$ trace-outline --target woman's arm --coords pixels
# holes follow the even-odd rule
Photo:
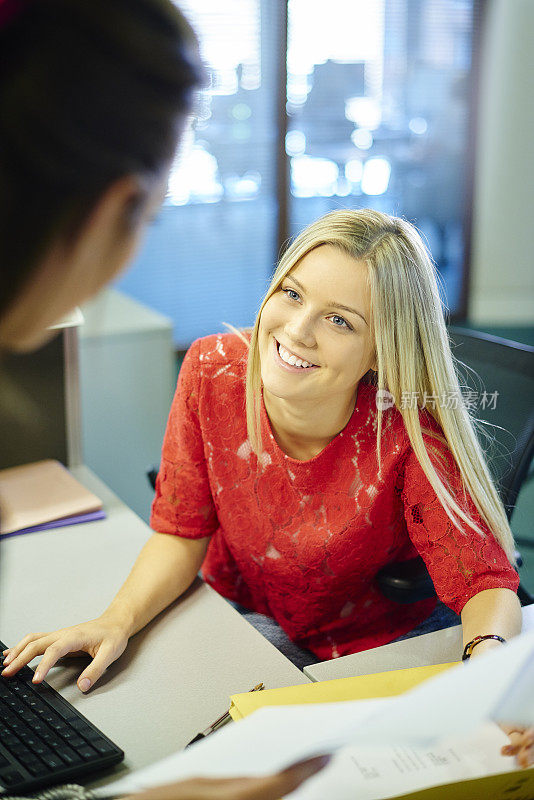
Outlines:
[[[168,534],[154,533],[142,549],[127,579],[110,605],[102,616],[113,620],[122,626],[129,637],[136,633],[172,602],[182,595],[191,585],[201,566],[205,556],[210,537],[198,539],[190,539]]]
[[[506,640],[512,638],[521,632],[522,618],[520,604],[516,593],[509,589],[503,588],[494,588],[481,591],[472,597],[464,606],[461,613],[464,646],[478,636],[493,634],[500,636]],[[495,646],[499,647],[502,645],[496,640],[486,640],[473,647],[472,657],[478,656]]]
[[[9,677],[37,656],[43,655],[35,673],[34,682],[38,683],[44,680],[51,667],[61,658],[72,652],[87,652],[93,659],[77,680],[80,689],[85,692],[99,679],[109,665],[124,652],[129,638],[143,627],[161,611],[186,591],[192,583],[203,561],[210,538],[189,539],[167,534],[154,533],[142,549],[126,581],[108,608],[97,619],[50,633],[29,634],[16,645],[5,652],[3,676]]]

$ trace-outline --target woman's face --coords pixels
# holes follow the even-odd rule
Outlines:
[[[301,259],[266,303],[261,314],[259,329],[259,346],[262,379],[265,391],[289,401],[333,399],[336,394],[342,403],[353,398],[359,381],[367,371],[375,366],[374,346],[370,326],[370,291],[367,280],[368,266],[334,246],[325,244],[314,249]]]

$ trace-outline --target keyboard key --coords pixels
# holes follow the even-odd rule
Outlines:
[[[24,745],[22,743],[16,744],[7,749],[22,762],[26,759],[31,757],[31,751]]]
[[[102,734],[97,730],[91,728],[88,732],[87,734],[83,734],[84,736],[89,742],[91,745],[96,740],[101,740],[102,738]]]
[[[3,736],[1,740],[4,745],[9,748],[11,745],[16,744],[20,741],[15,735],[10,733],[10,734]]]
[[[17,674],[17,678],[25,682],[28,681],[32,681],[34,675],[34,671],[29,668],[30,667],[24,666]]]
[[[72,749],[69,747],[65,746],[57,750],[62,759],[66,764],[70,766],[82,762],[82,757]]]
[[[41,743],[38,743],[32,747],[32,751],[39,756],[42,756],[43,754],[52,752],[45,745]]]
[[[94,748],[87,745],[83,746],[85,747],[78,748],[77,753],[81,755],[84,760],[89,760],[98,757],[98,754]]]
[[[17,769],[10,767],[12,768],[0,769],[0,784],[2,784],[8,788],[18,783],[23,781],[23,775]]]
[[[104,740],[99,741],[101,742],[94,742],[92,743],[96,750],[102,755],[110,753],[115,751],[115,747],[110,743]]]
[[[28,771],[32,774],[33,777],[39,777],[49,775],[50,771],[49,767],[39,760],[37,759],[31,763],[26,761],[24,765]]]
[[[74,709],[59,702],[54,705],[55,709],[62,718],[67,721],[78,719],[78,717]]]
[[[86,736],[87,733],[92,731],[92,728],[83,720],[78,718],[71,721],[71,726],[81,734],[79,735]]]
[[[85,742],[81,737],[77,736],[73,736],[72,738],[66,739],[67,743],[72,747],[78,750],[79,748],[84,746]]]
[[[46,754],[41,756],[42,759],[47,766],[52,770],[56,770],[60,769],[63,765],[63,763],[59,756],[53,753],[50,755]]]
[[[53,749],[63,745],[63,740],[56,735],[55,733],[51,732],[48,732],[41,734],[40,739],[49,747]]]

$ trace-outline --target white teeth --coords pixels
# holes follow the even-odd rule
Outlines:
[[[313,366],[313,364],[297,357],[290,353],[279,343],[279,354],[283,361],[291,365],[296,366],[303,368],[307,368]]]

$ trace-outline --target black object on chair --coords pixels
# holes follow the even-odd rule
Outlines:
[[[476,372],[482,382],[482,386],[472,386],[478,397],[486,390],[486,407],[476,404],[475,416],[500,428],[489,427],[489,432],[496,440],[489,449],[483,445],[488,463],[510,521],[520,489],[528,474],[534,453],[534,411],[532,407],[534,392],[534,347],[476,331],[454,327],[449,327],[454,356]],[[400,603],[410,603],[435,596],[435,588],[421,557],[385,566],[377,575],[377,584],[386,597]],[[524,587],[519,586],[518,595],[522,605],[529,605],[534,599]],[[517,540],[520,545],[532,546],[532,542]],[[474,383],[471,373],[467,377],[470,387]],[[516,553],[517,563],[521,565],[520,555]]]
[[[159,470],[157,466],[152,466],[146,473],[147,478],[152,489],[155,490],[156,486],[156,481],[158,474]]]

